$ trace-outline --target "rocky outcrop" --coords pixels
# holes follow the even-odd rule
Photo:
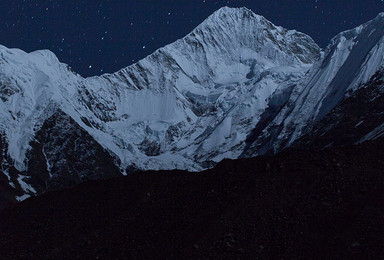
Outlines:
[[[119,165],[118,158],[112,156],[112,153],[106,150],[75,122],[72,118],[60,111],[58,111],[45,122],[40,130],[36,134],[35,138],[30,144],[32,148],[27,154],[28,162],[28,171],[24,174],[30,177],[30,183],[37,189],[39,194],[49,191],[67,188],[85,181],[99,179],[104,179],[121,176],[124,171],[119,169],[116,165]]]

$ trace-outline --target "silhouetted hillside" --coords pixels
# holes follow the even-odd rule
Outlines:
[[[384,256],[384,164],[383,139],[350,147],[311,152],[289,149],[275,156],[222,162],[216,168],[202,173],[170,172],[149,172],[132,174],[126,177],[85,183],[71,189],[50,193],[31,199],[7,209],[0,214],[0,252],[3,259],[57,259],[61,258],[104,259],[143,259],[158,258],[179,259],[183,258],[198,259],[216,258],[239,259],[249,258],[286,259],[320,259],[353,258],[376,259]]]

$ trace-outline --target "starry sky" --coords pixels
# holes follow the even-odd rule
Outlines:
[[[220,0],[111,0],[14,0],[10,1],[0,0],[0,44],[13,48],[19,48],[28,52],[40,49],[48,49],[54,52],[62,62],[69,64],[72,68],[83,76],[91,76],[114,72],[143,58],[158,49],[186,35],[216,10],[223,6],[238,7],[245,6],[276,24],[289,29],[294,29],[308,34],[322,47],[326,46],[331,38],[340,32],[354,27],[374,18],[378,13],[384,11],[384,0]]]

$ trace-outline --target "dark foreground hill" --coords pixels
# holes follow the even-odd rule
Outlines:
[[[272,259],[375,259],[384,257],[384,140],[378,140],[355,146],[318,151],[311,151],[289,149],[275,156],[223,162],[213,169],[202,173],[170,172],[155,172],[139,173],[106,181],[92,181],[67,190],[49,193],[13,206],[0,213],[0,253],[2,259],[120,259],[186,259],[226,258],[231,259],[263,258]]]

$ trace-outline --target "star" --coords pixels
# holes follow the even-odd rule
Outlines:
[[[205,0],[165,1],[138,1],[114,1],[106,0],[100,1],[88,0],[74,1],[77,2],[49,0],[45,1],[4,1],[0,9],[4,10],[0,24],[1,43],[28,51],[39,49],[48,49],[58,54],[61,61],[70,65],[76,71],[85,76],[100,72],[101,68],[105,72],[114,72],[148,55],[150,50],[157,49],[185,36],[221,6],[239,7],[244,6],[264,16],[273,23],[308,34],[322,47],[326,46],[331,38],[340,32],[363,23],[376,16],[379,11],[383,11],[384,0],[351,1],[347,4],[341,4],[340,1],[320,0],[305,1],[301,0],[292,0],[288,6],[285,0],[265,1],[243,0],[236,1],[220,0],[209,1]],[[103,64],[98,67],[94,66],[89,68],[90,64]],[[120,56],[124,50],[126,55]]]

